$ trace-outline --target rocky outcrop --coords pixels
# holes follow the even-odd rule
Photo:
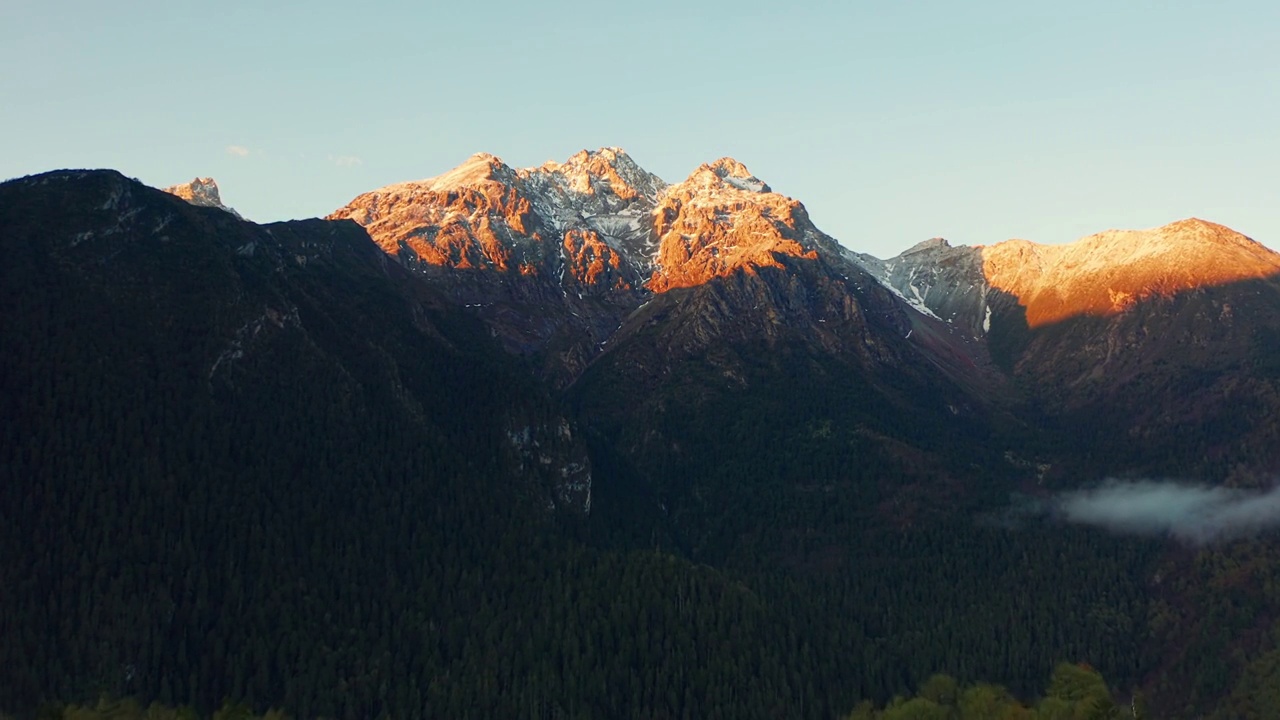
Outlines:
[[[222,203],[218,186],[214,179],[209,177],[197,177],[190,182],[171,186],[164,189],[164,192],[174,195],[194,205],[221,209],[238,217],[242,217],[238,212]]]
[[[550,421],[539,421],[514,415],[506,420],[507,445],[505,449],[517,479],[537,479],[540,484],[539,498],[547,509],[589,514],[592,506],[592,464],[585,442],[566,417],[557,417]]]

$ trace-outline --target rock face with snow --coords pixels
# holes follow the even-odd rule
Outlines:
[[[452,171],[426,180],[392,185],[361,195],[329,217],[359,222],[383,250],[430,277],[488,322],[509,350],[539,358],[546,373],[564,383],[585,364],[622,319],[650,294],[644,287],[652,264],[651,213],[666,183],[640,168],[622,150],[606,148],[593,152],[583,151],[565,161],[517,171],[490,154],[476,154]]]
[[[490,154],[476,154],[454,170],[431,179],[392,185],[360,196],[330,216],[334,219],[352,219],[364,226],[383,249],[411,263],[528,277],[553,277],[562,289],[596,294],[636,286],[647,265],[648,216],[664,183],[640,168],[621,150],[607,148],[591,153],[583,151],[562,164],[551,162],[537,168],[515,170]]]
[[[509,350],[538,358],[545,374],[564,384],[575,378],[637,309],[657,295],[740,273],[754,274],[763,268],[781,269],[787,260],[819,266],[824,279],[875,285],[862,270],[848,261],[837,243],[814,227],[801,203],[776,193],[737,161],[727,157],[698,168],[684,182],[671,186],[638,166],[625,152],[615,148],[603,148],[533,168],[513,169],[493,155],[477,154],[452,171],[427,180],[396,184],[359,196],[329,217],[359,222],[385,251],[426,275],[490,324]],[[831,300],[844,316],[852,314],[856,303]],[[817,327],[816,316],[790,319]],[[774,299],[764,297],[764,305],[775,307]],[[814,305],[821,292],[803,302]]]
[[[213,178],[205,177],[197,177],[190,182],[171,186],[163,190],[194,205],[221,209],[238,217],[242,217],[238,212],[222,203],[218,186]]]
[[[987,296],[988,284],[984,275],[981,254],[970,247],[953,247],[943,238],[934,238],[922,242],[889,260],[881,260],[865,254],[851,254],[852,259],[872,273],[878,280],[895,292],[913,308],[924,314],[941,319],[976,337],[984,335],[990,328],[990,310]]]

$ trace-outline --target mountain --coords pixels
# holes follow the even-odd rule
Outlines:
[[[347,412],[371,412],[366,403],[393,414],[398,423],[445,439],[458,433],[472,440],[484,437],[499,447],[498,457],[515,467],[532,462],[550,471],[540,503],[589,509],[590,463],[566,420],[552,413],[540,422],[529,422],[546,402],[523,388],[522,375],[491,349],[482,327],[463,319],[438,295],[380,252],[354,223],[307,221],[257,226],[198,202],[184,203],[111,173],[66,171],[28,178],[4,185],[7,305],[20,315],[11,323],[35,322],[41,314],[17,308],[86,307],[65,330],[67,342],[117,348],[97,358],[96,378],[107,367],[140,384],[138,373],[172,374],[192,405],[259,403],[243,386],[269,382],[288,388],[300,379],[276,377],[271,368],[308,367],[314,387],[352,404]],[[501,412],[495,410],[488,427],[469,426],[432,408],[451,392],[483,398],[496,387],[504,397]],[[452,364],[488,374],[484,393],[457,381],[440,388],[424,385]],[[30,387],[11,374],[10,417],[25,416]],[[62,201],[69,209],[55,218],[47,217],[53,202]],[[25,206],[32,216],[24,221],[16,212]],[[13,336],[28,334],[14,326],[6,331]],[[104,337],[79,337],[78,333],[104,333]]]
[[[762,538],[769,557],[748,564],[720,544],[726,526],[689,520],[708,477],[657,477],[626,448],[612,446],[605,417],[589,416],[510,356],[485,320],[450,294],[457,286],[396,262],[355,222],[310,220],[260,226],[137,184],[111,171],[60,171],[0,184],[0,298],[6,310],[0,323],[0,413],[17,420],[0,437],[0,583],[16,591],[0,596],[0,660],[9,671],[0,687],[0,706],[27,715],[52,702],[125,694],[212,709],[229,697],[289,708],[301,717],[367,717],[381,714],[476,717],[579,712],[592,716],[703,714],[702,707],[750,717],[803,707],[801,717],[830,717],[864,696],[878,697],[939,662],[905,652],[918,620],[935,610],[908,600],[920,583],[944,583],[929,555],[931,569],[904,586],[895,566],[870,571],[890,588],[891,603],[811,572],[831,552],[886,557],[898,552],[860,532],[832,551],[830,536],[880,512],[871,506],[828,528],[806,548],[789,520],[785,535]],[[758,256],[708,283],[735,303],[760,296],[804,318],[822,310],[805,285],[827,276],[807,250]],[[779,318],[764,335],[726,324],[697,342],[714,353],[717,337],[759,339],[817,354],[795,369],[797,380],[823,358],[819,334],[793,334]],[[797,498],[844,512],[815,476],[787,492],[789,512]],[[778,446],[789,456],[850,428],[837,418],[825,428],[797,417],[808,447]],[[735,522],[767,517],[743,492],[766,478],[754,476],[724,500],[745,512]],[[875,661],[856,678],[845,673],[848,653]],[[1080,647],[1103,639],[1087,624],[1066,641]],[[780,555],[804,573],[793,577],[763,561]],[[701,474],[729,444],[685,469]],[[686,438],[693,449],[715,439],[701,431]],[[663,486],[687,488],[678,498],[654,495]],[[1055,657],[1026,664],[1029,679]],[[779,393],[762,386],[761,402],[775,403]],[[875,614],[884,630],[871,634],[864,625]],[[689,297],[703,285],[660,294]],[[787,282],[788,262],[806,275]],[[733,393],[709,386],[723,404]],[[753,409],[734,421],[761,421]],[[842,499],[864,491],[841,487]]]
[[[552,563],[569,563],[572,549],[539,550],[539,538],[591,510],[592,467],[578,428],[551,397],[510,361],[481,325],[383,253],[356,223],[313,220],[255,226],[218,209],[193,205],[109,171],[61,171],[0,184],[0,338],[0,413],[10,421],[0,443],[0,584],[12,589],[0,602],[0,706],[23,713],[60,698],[133,693],[208,707],[228,697],[278,699],[303,716],[366,716],[382,706],[458,716],[470,712],[511,715],[516,698],[486,700],[428,687],[431,678],[480,662],[481,647],[463,644],[489,626],[491,596],[529,608],[522,625],[572,610],[548,604],[536,579]],[[409,688],[408,668],[417,667],[415,701],[387,697],[386,686]],[[400,654],[385,647],[392,616]],[[596,558],[589,556],[578,568],[591,576]]]
[[[765,268],[782,269],[787,262],[813,263],[827,285],[860,283],[869,293],[884,292],[858,267],[848,261],[838,243],[814,227],[801,203],[777,194],[731,157],[701,166],[683,182],[671,186],[641,168],[617,147],[579,153],[565,161],[517,171],[490,154],[476,154],[451,172],[426,180],[393,185],[361,195],[329,217],[352,220],[364,226],[378,245],[446,290],[451,298],[485,321],[509,350],[531,358],[541,374],[562,387],[576,379],[640,307],[666,292]],[[817,296],[775,308],[772,327],[784,322],[820,335],[828,345],[845,336],[816,322]],[[756,296],[750,304],[773,307],[773,299]],[[907,332],[907,322],[899,317],[895,331]],[[855,313],[851,306],[837,312],[841,317]],[[834,297],[826,299],[841,307],[846,300]],[[886,313],[894,301],[881,297]],[[803,307],[804,317],[788,318]]]
[[[1280,255],[1227,227],[1192,218],[1145,231],[1107,231],[1064,245],[1041,245],[1024,240],[1013,240],[988,246],[954,248],[941,237],[923,242],[887,261],[864,255],[853,255],[854,259],[924,312],[942,316],[975,335],[990,332],[990,295],[992,290],[1018,305],[1028,327],[1033,329],[1083,316],[1107,317],[1121,314],[1143,301],[1252,280],[1267,279],[1280,273]]]
[[[849,258],[846,250],[815,226],[800,202],[777,193],[732,157],[701,165],[682,182],[670,185],[643,171],[621,150],[605,148],[539,167],[516,171],[492,155],[475,155],[458,168],[430,180],[393,185],[358,197],[330,218],[356,220],[385,249],[484,321],[511,351],[531,357],[540,374],[568,390],[586,426],[595,427],[638,473],[623,495],[645,497],[650,511],[672,513],[698,492],[697,476],[676,484],[660,470],[677,443],[658,430],[667,415],[704,419],[717,404],[727,408],[757,395],[764,408],[802,395],[846,399],[825,422],[856,438],[847,449],[904,469],[904,482],[885,488],[885,495],[919,494],[918,479],[958,473],[941,459],[993,432],[1002,419],[981,391],[999,385],[991,372],[976,369],[975,352],[963,348],[944,323],[916,312]],[[716,429],[680,427],[686,442],[715,443]],[[705,526],[668,526],[683,543],[712,530]],[[963,433],[929,432],[953,424],[958,416],[966,419]],[[807,493],[808,484],[787,480],[784,491]],[[724,380],[711,385],[698,379],[707,373]],[[784,552],[778,544],[763,552]]]
[[[211,180],[166,195],[109,171],[57,171],[0,185],[0,415],[16,419],[0,437],[0,578],[0,664],[0,707],[31,715],[43,703],[128,694],[211,710],[228,697],[305,716],[831,716],[910,692],[936,672],[1001,683],[1030,698],[1061,660],[1097,666],[1122,696],[1141,688],[1169,718],[1257,707],[1273,676],[1280,556],[1270,535],[1200,549],[1153,537],[1118,536],[1026,510],[1108,477],[1174,477],[1230,486],[1232,494],[1264,487],[1280,465],[1280,294],[1276,254],[1225,228],[1193,219],[1150,231],[1111,231],[1062,247],[1016,241],[972,249],[930,239],[887,261],[855,253],[818,229],[804,208],[728,157],[704,165],[672,185],[647,172],[618,148],[604,148],[521,170],[483,153],[441,176],[364,193],[326,219],[257,225],[224,210]]]
[[[1065,435],[1083,436],[1082,447],[1132,462],[1131,471],[1148,473],[1221,472],[1221,461],[1247,462],[1256,475],[1280,470],[1280,458],[1273,450],[1277,429],[1266,418],[1280,408],[1275,392],[1275,350],[1280,332],[1280,255],[1221,225],[1190,218],[1146,231],[1106,231],[1066,245],[1048,246],[1017,239],[987,247],[952,247],[942,240],[929,241],[886,261],[859,255],[857,259],[887,285],[981,342],[1022,391],[1023,398],[1062,424]]]
[[[562,164],[551,162],[537,168],[514,170],[492,155],[478,154],[448,173],[424,181],[395,184],[360,196],[331,215],[330,219],[351,219],[364,226],[380,248],[428,276],[457,302],[470,307],[492,327],[509,351],[533,357],[542,372],[563,385],[588,362],[598,345],[650,294],[644,286],[652,266],[650,214],[665,183],[640,168],[620,149],[608,148],[593,152],[583,151]]]
[[[814,502],[848,507],[850,521],[867,505],[900,505],[902,519],[930,511],[944,496],[921,491],[923,480],[962,493],[973,477],[955,449],[997,434],[1000,419],[987,402],[950,377],[916,325],[928,322],[846,257],[846,251],[813,224],[801,203],[776,193],[737,162],[727,158],[698,168],[683,182],[669,187],[654,212],[658,251],[650,286],[656,294],[621,326],[568,392],[585,423],[600,430],[636,471],[637,492],[659,504],[674,534],[698,559],[724,564],[768,557],[782,565],[840,562],[840,524],[815,529],[809,522]],[[771,495],[773,504],[756,507],[751,493]],[[811,462],[820,456],[831,464],[815,474]],[[796,552],[801,534],[815,550]],[[747,542],[741,523],[756,525]],[[941,431],[960,424],[960,432]]]

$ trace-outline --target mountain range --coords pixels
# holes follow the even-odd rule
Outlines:
[[[1191,218],[1146,231],[1106,231],[1063,246],[1016,240],[972,248],[929,239],[888,260],[859,253],[820,231],[800,202],[779,194],[732,157],[705,164],[671,185],[615,147],[521,170],[481,153],[441,176],[373,189],[322,219],[254,225],[225,206],[208,177],[159,192],[111,171],[57,171],[0,184],[3,417],[15,419],[4,436],[0,584],[21,589],[0,607],[0,662],[17,670],[0,693],[0,710],[123,692],[210,708],[230,696],[308,716],[434,715],[785,716],[825,717],[909,691],[935,671],[1002,683],[1026,697],[1060,660],[1098,666],[1121,699],[1143,693],[1162,717],[1249,716],[1280,681],[1280,549],[1267,533],[1203,547],[1067,524],[1052,511],[1022,512],[1108,479],[1178,479],[1243,493],[1268,489],[1280,467],[1280,254],[1224,226]]]

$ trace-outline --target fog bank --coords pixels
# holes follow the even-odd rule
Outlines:
[[[1050,504],[1054,515],[1067,522],[1101,527],[1115,532],[1146,535],[1169,535],[1196,544],[1255,535],[1280,526],[1280,486],[1265,491],[1224,488],[1179,482],[1143,480],[1131,482],[1109,481],[1098,488],[1061,493]]]

